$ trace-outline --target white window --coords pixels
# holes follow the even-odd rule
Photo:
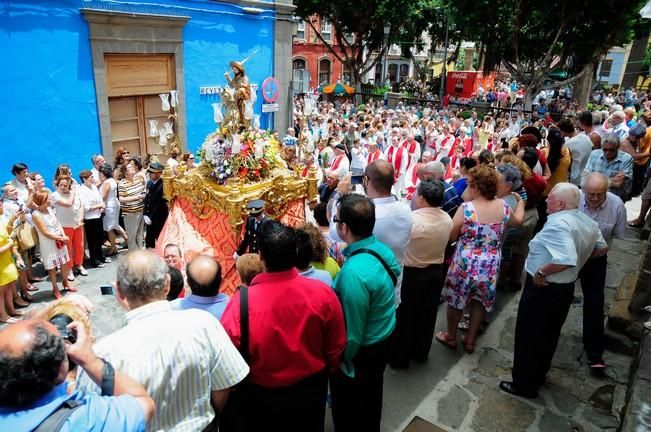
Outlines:
[[[326,41],[330,41],[331,39],[331,24],[327,18],[322,18],[321,21],[321,32],[322,36]]]
[[[297,24],[296,38],[301,40],[305,40],[305,22],[306,21],[302,20]]]

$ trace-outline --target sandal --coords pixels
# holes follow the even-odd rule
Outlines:
[[[20,321],[21,320],[13,317],[10,317],[5,320],[0,320],[0,324],[12,324],[16,323]]]
[[[465,352],[469,354],[475,353],[474,352],[474,344],[472,344],[466,343],[466,336],[464,335],[465,336],[461,336],[461,341],[464,347]]]
[[[19,296],[13,299],[13,304],[15,308],[24,308],[29,306],[31,304],[30,303],[25,301]]]
[[[644,227],[645,223],[644,221],[642,222],[636,222],[632,221],[627,223],[628,226],[634,228],[640,228]]]
[[[64,285],[64,290],[68,291],[69,292],[78,292],[78,290],[75,286],[71,285]]]
[[[42,282],[46,280],[46,278],[44,277],[39,277],[33,276],[27,279],[31,283],[38,282]]]
[[[10,316],[16,318],[24,316],[24,312],[20,311],[14,311],[14,313],[11,313]]]
[[[39,288],[30,283],[29,283],[26,288],[27,291],[38,291],[39,289]]]
[[[435,338],[438,342],[442,344],[448,348],[452,350],[456,350],[457,348],[457,343],[456,339],[454,339],[450,338],[447,332],[442,331],[437,333],[436,332]]]
[[[30,292],[21,289],[20,291],[19,289],[19,296],[25,301],[29,303],[33,301],[32,295],[28,293]]]

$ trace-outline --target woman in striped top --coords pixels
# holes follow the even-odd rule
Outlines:
[[[144,247],[144,228],[143,219],[144,199],[146,192],[145,186],[141,179],[134,176],[137,170],[135,164],[131,162],[122,166],[121,170],[122,178],[118,186],[118,194],[128,239],[127,243],[129,251],[140,249]]]

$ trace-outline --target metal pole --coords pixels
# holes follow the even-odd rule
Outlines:
[[[389,49],[388,44],[388,35],[385,35],[385,49],[383,63],[383,74],[381,78],[381,85],[384,86],[386,82],[386,76],[388,71],[387,64],[387,57]]]
[[[449,28],[449,24],[447,14],[445,16],[445,36],[443,62],[442,69],[441,82],[439,94],[439,100],[441,103],[444,96],[445,91],[447,68],[447,59],[449,44],[448,32]]]

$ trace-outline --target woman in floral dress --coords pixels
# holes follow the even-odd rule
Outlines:
[[[495,297],[496,284],[500,266],[502,239],[507,226],[516,226],[521,224],[524,218],[524,204],[519,195],[514,195],[518,203],[513,213],[504,201],[496,198],[498,177],[495,170],[487,166],[478,166],[468,171],[468,185],[466,191],[468,202],[463,203],[455,215],[449,240],[458,242],[446,279],[443,292],[445,300],[448,304],[447,314],[448,332],[437,332],[436,337],[437,341],[452,349],[457,349],[457,326],[466,307],[470,307],[470,325],[466,338],[462,339],[466,352],[470,353],[474,351],[475,338],[486,313],[492,311]]]

